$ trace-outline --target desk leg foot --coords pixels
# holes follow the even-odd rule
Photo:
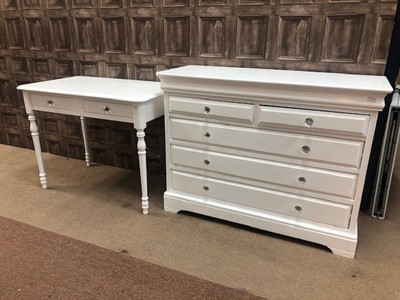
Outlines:
[[[35,115],[33,113],[29,113],[28,118],[28,119],[30,123],[30,129],[34,146],[37,163],[39,170],[39,177],[42,188],[46,189],[47,187],[47,181],[46,174],[44,169],[44,165],[43,161],[41,148],[39,134],[38,128]]]
[[[147,183],[147,176],[146,155],[146,144],[144,138],[145,136],[144,129],[137,129],[137,133],[136,134],[138,139],[137,144],[139,160],[140,176],[141,180],[142,198],[142,204],[143,214],[148,214],[149,204],[148,198]]]
[[[148,197],[142,197],[142,206],[143,214],[146,215],[148,214],[149,208],[149,204]]]
[[[89,166],[91,165],[90,158],[90,153],[88,140],[87,127],[85,117],[80,117],[81,123],[82,132],[83,136],[84,145],[85,153],[85,157],[86,165]]]
[[[42,186],[43,189],[47,189],[48,185],[47,187],[47,181],[46,174],[39,174],[40,182]]]

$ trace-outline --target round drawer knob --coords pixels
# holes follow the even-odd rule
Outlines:
[[[298,181],[301,185],[304,185],[306,182],[306,178],[304,177],[300,177],[299,176]]]
[[[307,127],[311,127],[313,125],[314,121],[312,118],[306,118],[305,121],[305,126]]]
[[[210,107],[206,106],[204,108],[204,112],[206,113],[210,113],[211,110]]]
[[[108,106],[103,106],[103,112],[104,110],[107,114],[110,110],[110,108]]]
[[[304,145],[301,149],[304,154],[308,154],[310,151],[310,147],[306,145]]]
[[[211,136],[209,132],[205,132],[204,135],[205,138],[210,138],[210,136]]]
[[[209,187],[207,186],[203,186],[203,189],[206,191],[210,190],[209,189]]]
[[[206,159],[205,158],[204,163],[205,165],[209,165],[210,163],[210,161]]]
[[[297,212],[301,212],[302,211],[302,207],[300,206],[296,206],[294,207]]]
[[[55,103],[51,100],[48,100],[48,104],[49,106],[53,106],[54,104]]]

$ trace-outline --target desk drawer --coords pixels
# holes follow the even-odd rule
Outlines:
[[[314,136],[248,128],[195,121],[184,120],[172,118],[170,121],[170,131],[172,139],[225,147],[234,148],[275,155],[283,157],[288,157],[310,161],[320,162],[358,168],[361,160],[364,143],[360,141],[354,141],[331,138],[325,138]]]
[[[65,110],[77,110],[75,109],[81,110],[80,103],[80,102],[72,98],[57,96],[50,95],[44,94],[45,95],[39,94],[31,94],[30,96],[30,100],[33,107],[33,108],[37,107],[41,107],[46,108],[46,111],[50,111],[52,110],[57,111],[58,109]]]
[[[106,116],[108,115],[111,116],[117,116],[122,117],[133,118],[133,108],[131,104],[122,104],[106,102],[96,101],[85,100],[84,103],[84,109],[86,112],[98,114]]]
[[[292,189],[296,192],[302,192],[306,191],[333,195],[343,197],[350,199],[354,199],[355,192],[358,179],[358,175],[307,167],[245,157],[184,147],[172,145],[170,150],[171,160],[171,164],[196,169],[201,173],[207,174],[214,173],[218,173],[239,178],[250,179],[269,184],[275,185],[278,190],[280,186]]]
[[[348,134],[366,137],[369,120],[369,116],[364,115],[330,112],[323,111],[295,109],[278,107],[260,106],[258,113],[259,118],[258,123],[260,126],[287,127],[304,130],[308,132],[314,132],[318,131],[325,132],[330,132],[340,134]]]
[[[348,228],[349,221],[351,216],[352,206],[286,193],[240,184],[233,182],[176,171],[172,171],[171,179],[172,189],[174,190],[191,194],[198,196],[220,200],[248,207],[276,213],[325,224],[343,228]]]
[[[169,111],[172,113],[188,114],[209,119],[227,119],[241,122],[252,123],[254,118],[254,105],[251,104],[235,103],[220,101],[215,101],[211,100],[171,96],[169,99]]]

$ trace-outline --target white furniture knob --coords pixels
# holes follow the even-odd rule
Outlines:
[[[306,145],[303,145],[301,149],[304,154],[308,154],[310,151],[310,147]]]
[[[305,126],[310,128],[313,124],[314,122],[315,121],[311,118],[306,118],[305,121]]]
[[[301,185],[304,185],[306,182],[306,178],[304,177],[300,177],[299,176],[298,181]]]

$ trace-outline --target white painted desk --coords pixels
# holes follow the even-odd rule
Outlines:
[[[149,205],[148,201],[147,184],[146,149],[144,128],[145,130],[147,122],[163,115],[163,95],[158,82],[78,76],[22,85],[17,88],[23,92],[26,110],[28,117],[38,165],[40,182],[43,188],[47,188],[47,180],[42,157],[38,128],[34,110],[80,116],[84,142],[86,164],[90,166],[90,155],[85,117],[133,123],[137,133],[138,142],[137,143],[141,181],[143,214],[147,214]]]

